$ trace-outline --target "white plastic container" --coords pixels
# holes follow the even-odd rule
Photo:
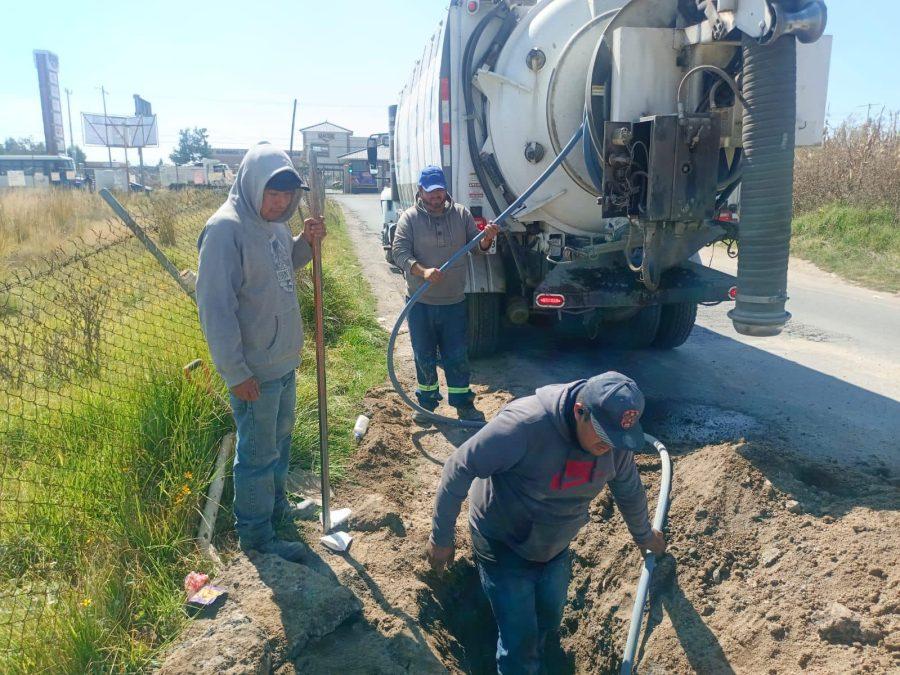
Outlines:
[[[356,442],[359,443],[366,433],[369,425],[370,419],[364,415],[359,415],[355,423],[353,430],[353,435]]]

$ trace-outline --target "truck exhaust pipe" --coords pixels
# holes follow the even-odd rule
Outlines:
[[[744,115],[743,140],[745,166],[743,175],[736,306],[728,313],[738,334],[753,336],[771,336],[779,334],[791,315],[785,310],[791,229],[796,118],[796,38],[793,34],[783,36],[765,45],[745,36],[743,45],[744,71],[743,93],[747,103]]]

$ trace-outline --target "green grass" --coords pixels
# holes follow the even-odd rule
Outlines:
[[[25,339],[29,367],[15,387],[5,382],[0,400],[0,672],[138,672],[147,668],[162,647],[178,635],[184,624],[182,579],[190,569],[210,570],[192,541],[221,436],[233,427],[229,411],[183,377],[180,368],[189,358],[206,355],[193,310],[154,269],[129,285],[135,266],[117,265],[118,248],[91,261],[114,292],[104,312],[101,367],[93,375],[76,362],[71,372],[48,378],[48,357],[39,347],[71,323],[68,314],[54,310],[65,301],[64,286],[78,284],[77,269],[64,275],[63,287],[36,297],[21,291],[9,305],[12,319],[26,323],[32,318],[18,309],[40,307],[41,327],[11,335],[9,326],[0,329],[0,337]],[[375,301],[354,256],[338,207],[328,205],[329,236],[323,248],[332,476],[338,481],[354,446],[350,433],[362,398],[369,388],[384,381],[386,336],[375,320]],[[307,334],[298,381],[297,425],[292,450],[294,465],[317,468],[318,434],[310,270],[301,271],[299,289]],[[196,235],[209,213],[202,211],[177,228],[175,240],[167,249],[172,257],[189,263]],[[219,515],[218,545],[234,542],[228,508]],[[77,336],[54,352],[68,354],[79,345]]]
[[[900,291],[900,220],[896,211],[889,207],[876,207],[866,208],[835,203],[796,217],[793,224],[792,254],[807,259],[820,267],[872,288],[895,292]]]

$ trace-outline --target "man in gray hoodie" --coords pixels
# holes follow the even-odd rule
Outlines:
[[[666,549],[663,534],[650,527],[645,492],[632,454],[645,445],[640,421],[645,399],[633,380],[612,371],[585,380],[542,387],[533,395],[510,402],[494,419],[455,451],[445,463],[435,502],[432,533],[426,554],[434,568],[440,570],[453,558],[456,520],[463,500],[469,498],[469,527],[482,586],[490,602],[499,629],[497,663],[500,674],[539,673],[546,638],[560,627],[569,579],[569,543],[588,520],[590,503],[607,484],[637,546],[659,555]]]
[[[393,261],[405,273],[408,295],[412,296],[427,280],[431,285],[409,313],[408,322],[417,375],[416,395],[420,405],[430,411],[436,408],[441,398],[437,376],[438,350],[448,385],[448,402],[455,407],[460,419],[484,419],[472,404],[475,395],[470,391],[467,336],[468,317],[465,291],[466,279],[465,257],[443,272],[439,269],[457,251],[480,233],[470,210],[452,201],[448,193],[445,175],[438,166],[427,166],[420,172],[417,204],[406,210],[399,218],[392,246]],[[483,253],[489,250],[500,229],[494,223],[488,223],[485,228],[485,235],[476,249]],[[426,419],[416,416],[418,422],[427,423]]]
[[[294,561],[302,559],[306,546],[274,538],[273,521],[290,515],[295,508],[286,497],[285,487],[295,415],[296,387],[295,374],[303,344],[303,328],[294,278],[296,270],[311,262],[313,239],[326,236],[322,219],[305,219],[303,234],[293,238],[287,223],[297,209],[304,184],[286,154],[264,141],[249,150],[242,162],[227,200],[208,221],[198,240],[197,301],[201,324],[215,366],[231,391],[230,401],[237,428],[237,445],[234,466],[234,512],[241,548],[273,553]]]

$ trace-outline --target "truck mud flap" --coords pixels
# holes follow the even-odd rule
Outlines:
[[[469,294],[478,293],[506,293],[506,281],[503,261],[499,255],[493,254],[474,254],[470,252],[466,257],[467,276],[465,293]]]
[[[533,292],[533,305],[541,310],[540,295],[564,296],[563,310],[643,306],[653,304],[716,302],[731,300],[730,291],[737,284],[734,276],[691,262],[666,270],[662,275],[659,290],[650,293],[640,282],[636,274],[625,268],[600,268],[577,262],[557,266]],[[555,307],[542,307],[549,310]]]

